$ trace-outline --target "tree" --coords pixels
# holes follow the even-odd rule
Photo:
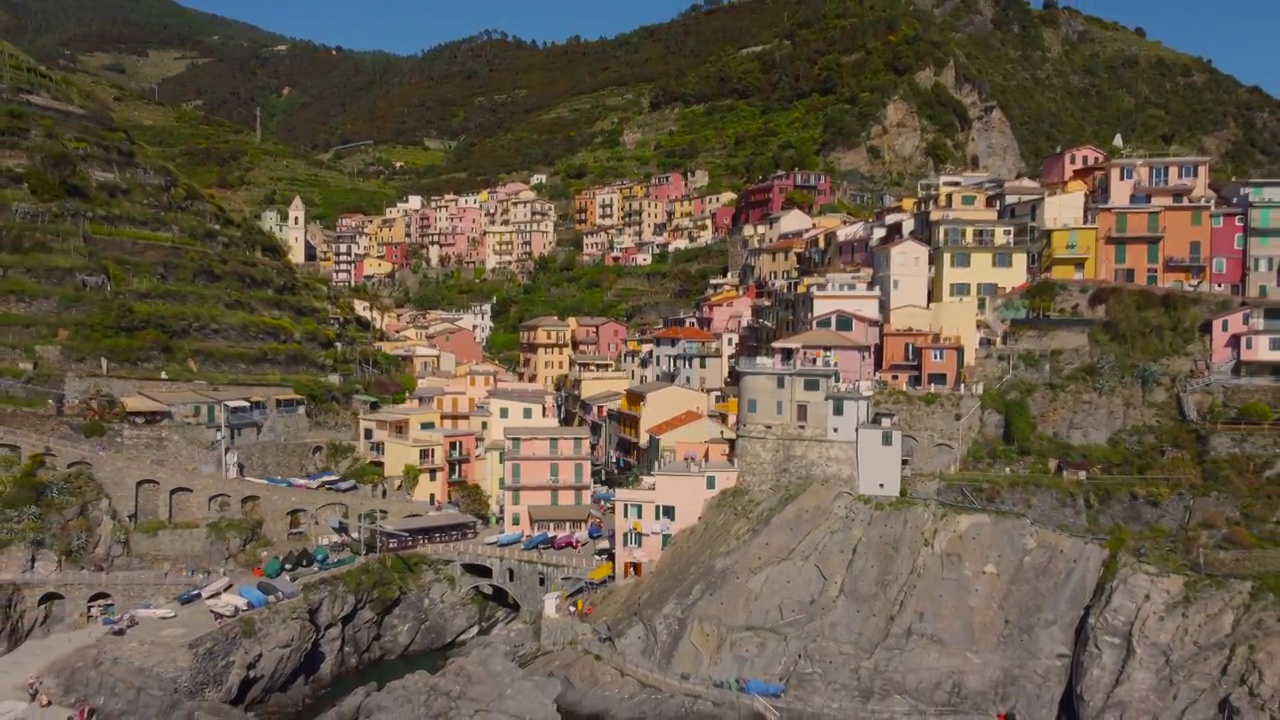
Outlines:
[[[784,209],[798,208],[806,211],[811,211],[815,202],[814,196],[808,193],[797,191],[791,191],[786,194],[783,203]]]
[[[408,497],[412,498],[419,483],[420,475],[420,469],[415,465],[407,462],[402,471],[401,487],[405,492]]]
[[[491,508],[490,499],[485,491],[477,485],[465,484],[450,490],[450,500],[458,505],[462,512],[482,519],[488,517]]]
[[[1248,422],[1266,423],[1271,421],[1273,417],[1273,413],[1269,405],[1260,401],[1250,401],[1243,404],[1237,412],[1239,419]]]

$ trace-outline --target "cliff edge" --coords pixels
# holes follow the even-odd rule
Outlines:
[[[911,501],[873,502],[833,486],[817,483],[770,494],[728,493],[712,502],[698,527],[677,537],[653,575],[623,585],[601,601],[599,615],[623,658],[633,666],[701,679],[754,678],[787,684],[781,709],[851,717],[866,711],[975,714],[1015,711],[1028,717],[1149,717],[1158,704],[1158,717],[1205,717],[1225,701],[1250,717],[1271,717],[1280,703],[1275,606],[1251,602],[1248,582],[1203,587],[1192,594],[1185,579],[1119,560],[1108,570],[1108,550],[1087,540],[1042,529],[1021,518],[955,512]]]

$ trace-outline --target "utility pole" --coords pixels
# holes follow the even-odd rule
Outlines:
[[[226,434],[227,430],[226,419],[226,403],[221,401],[220,406],[219,448],[220,456],[221,480],[225,481],[227,478],[226,455]]]
[[[255,127],[256,141],[259,145],[262,140],[262,130],[260,106],[255,106]]]

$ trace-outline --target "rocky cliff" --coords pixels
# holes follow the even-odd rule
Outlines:
[[[656,572],[605,597],[597,613],[627,664],[705,680],[744,677],[787,683],[787,698],[779,704],[787,710],[853,716],[854,711],[988,713],[1011,709],[1026,717],[1053,718],[1065,706],[1081,718],[1150,717],[1152,697],[1168,709],[1157,717],[1208,717],[1225,696],[1248,717],[1280,707],[1276,641],[1264,636],[1279,618],[1274,606],[1253,605],[1245,582],[1189,591],[1185,578],[1162,576],[1132,564],[1104,574],[1109,555],[1103,547],[1008,517],[954,513],[900,500],[888,508],[823,484],[792,487],[771,499],[737,491],[719,497],[696,528],[677,537]]]
[[[418,581],[391,590],[385,585],[369,585],[364,577],[351,576],[309,586],[302,598],[250,613],[188,644],[166,645],[162,642],[139,644],[106,637],[92,651],[62,662],[45,673],[61,693],[87,698],[108,717],[189,717],[212,702],[221,704],[219,713],[233,708],[294,707],[300,705],[342,675],[383,660],[445,647],[478,623],[482,609],[465,594],[456,592],[450,579],[427,572]]]

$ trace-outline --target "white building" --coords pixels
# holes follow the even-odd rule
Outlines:
[[[494,300],[472,303],[469,307],[460,309],[439,312],[440,319],[457,325],[471,331],[477,341],[481,346],[485,345],[493,330],[493,322],[492,313]]]
[[[288,219],[284,222],[276,209],[265,210],[260,216],[259,227],[279,239],[286,247],[290,261],[297,266],[309,260],[308,244],[306,236],[307,230],[306,207],[299,195],[295,197],[288,209]]]

